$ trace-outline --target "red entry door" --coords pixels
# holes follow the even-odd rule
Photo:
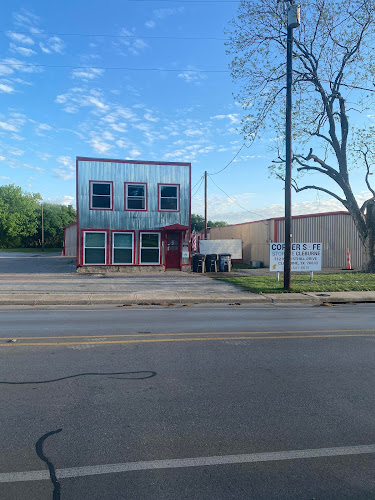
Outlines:
[[[166,269],[180,269],[180,260],[181,254],[180,245],[180,241],[181,237],[179,232],[167,232],[167,239],[166,262]]]

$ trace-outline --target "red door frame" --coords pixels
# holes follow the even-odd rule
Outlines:
[[[177,269],[181,270],[182,252],[182,231],[178,231],[174,230],[175,231],[166,231],[165,230],[163,239],[164,241],[164,254],[165,270],[169,269],[168,268],[167,262],[168,254],[168,234],[173,234],[173,233],[177,235],[178,245],[179,249],[178,250],[179,254],[178,259],[178,265],[175,267],[170,267],[170,269]]]

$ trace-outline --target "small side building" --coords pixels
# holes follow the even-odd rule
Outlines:
[[[164,271],[170,269],[185,271],[190,271],[190,250],[189,233],[191,213],[191,163],[185,163],[105,159],[77,157],[76,164],[77,204],[76,249],[77,268],[82,271],[92,271],[99,268],[115,271],[140,271],[150,267],[154,270]],[[70,227],[65,229],[66,251],[70,251]]]
[[[344,211],[321,213],[302,215],[292,217],[292,242],[319,242],[323,243],[322,268],[346,268],[346,250],[349,249],[351,256],[351,263],[353,268],[361,268],[363,260],[362,251],[362,246],[357,229],[349,212]],[[279,217],[233,225],[210,228],[210,239],[222,239],[241,238],[243,243],[243,261],[247,263],[254,261],[262,261],[265,267],[269,267],[269,244],[273,242],[285,242],[284,217]]]

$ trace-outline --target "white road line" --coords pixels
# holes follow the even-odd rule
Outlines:
[[[276,461],[299,459],[307,459],[323,457],[329,457],[366,454],[375,453],[375,444],[366,445],[343,447],[312,449],[246,454],[190,458],[134,462],[58,469],[56,471],[56,477],[60,479],[114,473],[128,472],[144,470],[167,469],[208,466]],[[50,479],[49,472],[45,470],[35,471],[0,473],[0,483],[46,480]]]

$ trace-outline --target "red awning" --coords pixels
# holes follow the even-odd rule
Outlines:
[[[161,227],[162,230],[173,231],[185,231],[189,229],[189,226],[187,226],[179,224],[173,224],[167,226]]]

